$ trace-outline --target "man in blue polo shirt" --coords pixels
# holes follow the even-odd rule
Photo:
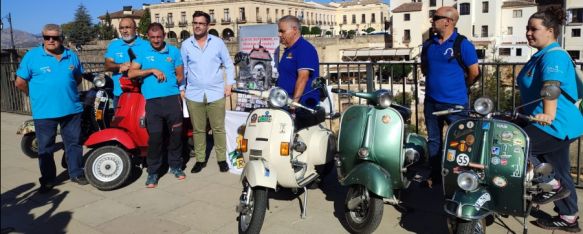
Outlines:
[[[149,135],[147,160],[148,168],[148,175],[146,183],[147,188],[156,188],[158,181],[158,171],[162,162],[162,146],[164,142],[164,129],[168,134],[167,148],[170,171],[179,181],[185,179],[185,174],[182,169],[182,125],[183,121],[182,108],[179,85],[183,78],[183,65],[179,50],[175,47],[164,42],[165,35],[163,26],[158,23],[151,23],[148,28],[148,38],[151,46],[142,47],[136,54],[137,58],[132,62],[128,74],[130,78],[143,78],[141,91],[146,101],[146,124]]]
[[[148,46],[148,42],[144,40],[136,35],[136,23],[132,18],[126,17],[121,19],[119,24],[120,38],[112,40],[112,41],[108,46],[105,55],[105,69],[113,73],[112,79],[114,83],[113,86],[114,87],[113,94],[114,94],[113,103],[114,108],[117,108],[117,103],[122,92],[119,79],[121,78],[123,74],[127,72],[131,64],[129,53],[128,54],[129,49],[136,50],[143,46]]]
[[[279,36],[282,44],[286,47],[280,60],[278,69],[279,75],[277,82],[277,86],[282,88],[296,101],[309,108],[314,108],[320,103],[320,94],[318,90],[314,90],[311,86],[312,81],[319,76],[319,60],[316,48],[303,38],[300,31],[301,28],[299,19],[295,16],[287,15],[279,19],[278,26]],[[314,115],[303,109],[294,110],[296,115],[296,128],[301,128],[317,124],[317,119]]]
[[[424,113],[426,126],[428,134],[428,139],[429,161],[431,169],[431,177],[434,183],[439,183],[441,178],[440,174],[441,160],[442,134],[443,127],[445,122],[449,125],[453,122],[464,117],[464,114],[452,114],[444,116],[436,116],[431,113],[448,109],[458,105],[468,107],[468,87],[473,84],[479,73],[478,60],[473,44],[467,40],[463,40],[461,44],[461,56],[466,69],[459,64],[454,55],[454,42],[458,34],[455,28],[459,16],[457,10],[452,7],[441,7],[436,12],[432,18],[432,28],[436,34],[432,36],[427,47],[426,56],[422,56],[422,59],[428,59],[422,63],[427,64],[426,71],[426,96],[424,102]]]
[[[38,145],[39,163],[41,174],[39,192],[44,193],[50,191],[56,183],[56,169],[53,155],[57,126],[61,126],[61,134],[64,142],[67,159],[69,176],[73,182],[83,185],[88,183],[84,176],[82,156],[82,147],[79,141],[81,130],[81,114],[83,108],[78,95],[77,86],[81,81],[83,70],[78,56],[73,52],[63,46],[63,40],[61,28],[54,24],[46,24],[43,29],[42,33],[44,41],[42,45],[27,52],[20,64],[15,83],[16,87],[26,94],[30,96],[33,117]]]

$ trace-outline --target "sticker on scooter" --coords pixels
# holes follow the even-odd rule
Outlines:
[[[507,165],[508,160],[504,158],[502,160],[501,158],[500,165],[505,166]]]
[[[468,147],[465,143],[465,142],[463,139],[458,146],[458,150],[461,152],[466,152]]]
[[[269,111],[266,111],[264,115],[260,116],[259,115],[258,121],[259,123],[264,122],[271,122],[272,118],[272,117],[269,113]]]
[[[453,148],[457,148],[457,147],[459,144],[459,142],[455,141],[451,141],[449,144],[449,146]]]
[[[458,126],[459,130],[463,130],[465,127],[465,125],[463,124],[459,124]]]
[[[502,177],[497,176],[495,177],[494,177],[492,181],[495,186],[502,188],[506,186],[507,184],[507,183],[506,179]]]
[[[474,127],[475,125],[473,121],[468,121],[466,125],[468,129],[469,128],[470,129]]]
[[[498,128],[506,129],[509,127],[505,124],[496,124],[497,129]]]
[[[287,126],[287,124],[285,123],[280,123],[280,132],[281,134],[285,134],[285,130]]]
[[[249,123],[256,123],[257,121],[257,116],[258,118],[257,114],[253,114],[251,117],[251,122]]]
[[[500,153],[500,148],[495,146],[491,148],[491,154],[494,155],[499,155]]]
[[[491,160],[491,164],[496,165],[500,164],[500,158],[498,157],[492,157]]]
[[[513,144],[517,146],[521,146],[522,148],[524,141],[521,139],[514,139],[513,142]]]
[[[500,136],[502,141],[505,141],[510,142],[514,136],[514,134],[512,132],[508,131],[503,131]]]
[[[455,158],[456,150],[450,149],[447,152],[447,160],[451,162],[455,161]]]
[[[389,115],[383,115],[381,120],[383,120],[381,121],[385,124],[389,124],[391,121],[391,119]]]
[[[512,165],[512,167],[514,170],[512,174],[512,177],[515,177],[520,178],[522,174],[521,172],[521,168],[520,165],[516,164],[514,165]]]
[[[489,193],[485,193],[479,197],[474,205],[475,209],[478,210],[483,206],[486,202],[491,200],[491,197]]]
[[[469,156],[466,154],[460,154],[457,156],[456,163],[460,166],[465,166],[469,165],[470,161]]]
[[[513,152],[518,154],[522,154],[523,152],[522,147],[516,146],[515,145]]]
[[[482,124],[482,128],[483,130],[487,130],[490,129],[490,123],[487,122]]]
[[[475,139],[474,135],[467,135],[465,139],[467,145],[471,146],[475,141]]]

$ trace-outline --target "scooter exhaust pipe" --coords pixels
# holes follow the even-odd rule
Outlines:
[[[349,210],[353,210],[355,209],[365,200],[363,196],[359,196],[351,199],[347,202],[347,207]]]

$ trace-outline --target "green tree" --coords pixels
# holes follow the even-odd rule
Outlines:
[[[70,42],[71,32],[73,28],[74,27],[73,22],[69,22],[61,25],[61,29],[64,37],[65,37],[65,42]]]
[[[413,69],[412,65],[408,64],[384,64],[386,65],[381,65],[381,70],[383,74],[383,77],[392,77],[393,82],[402,82],[406,76],[407,77],[410,74]]]
[[[113,26],[111,22],[111,18],[108,12],[107,12],[105,16],[104,22],[96,25],[96,30],[101,40],[111,40],[117,37],[118,37],[117,31],[113,28]]]
[[[149,9],[145,9],[145,11],[141,18],[140,19],[137,30],[138,34],[144,37],[147,35],[147,29],[151,22],[151,17]]]
[[[332,35],[332,31],[326,31],[325,35],[330,36]]]
[[[310,29],[306,26],[301,26],[301,34],[304,35],[309,35],[310,33]]]
[[[321,35],[322,33],[322,31],[320,27],[316,26],[315,26],[311,28],[310,33],[310,34],[315,35]]]
[[[409,92],[400,92],[395,95],[394,94],[393,100],[400,105],[410,108],[413,100],[413,97],[411,93]]]
[[[355,36],[356,32],[355,30],[350,30],[347,32],[348,38],[353,38]]]
[[[513,104],[518,105],[520,104],[520,96],[517,88],[512,89],[513,84],[512,69],[513,69],[511,65],[501,66],[496,70],[495,68],[491,67],[482,72],[482,77],[470,89],[470,105],[472,105],[475,100],[480,97],[486,97],[491,98],[494,103],[499,103],[495,110],[500,111],[512,110]],[[502,61],[498,59],[494,63],[499,63]],[[513,72],[518,75],[518,71]],[[514,69],[521,70],[518,67]]]
[[[78,45],[83,45],[92,40],[95,39],[95,33],[94,28],[91,21],[91,18],[86,7],[82,4],[80,4],[75,14],[75,18],[72,23],[73,25],[70,32],[70,40],[74,43]]]
[[[370,27],[365,30],[364,31],[368,34],[375,31],[376,30],[372,27]]]

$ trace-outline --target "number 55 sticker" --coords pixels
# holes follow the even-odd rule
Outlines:
[[[468,155],[466,154],[459,154],[457,157],[456,161],[459,166],[465,166],[469,165],[470,160]]]

